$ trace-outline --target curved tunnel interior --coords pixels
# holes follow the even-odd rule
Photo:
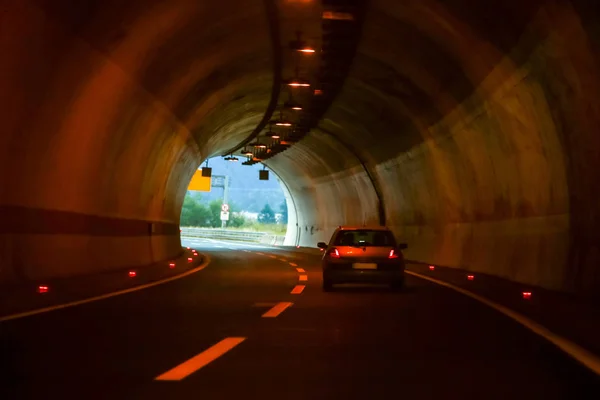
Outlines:
[[[283,179],[298,213],[286,243],[310,246],[327,239],[337,225],[387,224],[408,246],[406,258],[486,273],[547,288],[591,295],[600,288],[600,198],[599,73],[600,15],[593,0],[480,1],[476,0],[371,0],[364,7],[360,38],[341,91],[318,123],[300,142],[264,162]],[[1,192],[3,228],[0,246],[0,282],[82,274],[167,259],[181,252],[178,223],[182,203],[190,177],[205,158],[223,154],[248,139],[259,125],[272,99],[274,80],[273,18],[277,18],[279,41],[285,45],[299,26],[319,38],[321,2],[283,0],[249,3],[241,0],[218,2],[139,0],[128,1],[4,0],[0,2],[0,34]],[[265,3],[279,10],[274,16]]]

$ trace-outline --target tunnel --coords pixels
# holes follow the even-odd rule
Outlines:
[[[187,186],[198,166],[210,157],[237,153],[265,130],[266,123],[277,115],[277,105],[286,97],[282,84],[295,68],[288,47],[299,28],[318,51],[310,65],[312,76],[333,65],[336,75],[322,81],[326,103],[312,116],[301,139],[274,156],[260,160],[280,177],[296,212],[290,219],[286,245],[313,246],[328,239],[338,225],[387,225],[407,247],[407,259],[483,273],[549,289],[597,298],[600,287],[600,112],[597,100],[600,92],[600,13],[595,0],[404,0],[336,1],[286,0],[242,1],[142,0],[0,0],[1,225],[0,282],[5,283],[96,273],[168,259],[180,253],[179,216]]]

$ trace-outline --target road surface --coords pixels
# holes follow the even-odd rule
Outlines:
[[[322,293],[318,256],[268,247],[195,239],[182,243],[210,256],[212,261],[204,270],[176,281],[117,297],[0,324],[2,351],[2,399],[48,398],[107,399],[449,399],[600,399],[598,379],[575,362],[512,320],[457,292],[408,276],[406,290],[397,294],[382,286],[345,286],[331,293]]]

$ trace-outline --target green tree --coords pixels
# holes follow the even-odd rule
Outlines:
[[[203,206],[200,202],[191,196],[187,195],[185,196],[180,219],[180,226],[206,226],[209,222],[209,212],[207,208]]]
[[[287,224],[288,222],[288,209],[286,201],[284,200],[282,204],[280,205],[281,215],[282,213],[281,221],[283,224]]]
[[[276,223],[275,213],[268,203],[263,207],[258,217],[258,222],[262,224],[272,224]]]
[[[209,203],[210,225],[212,227],[220,227],[221,225],[221,221],[220,217],[222,201],[219,199],[215,200],[214,200]]]
[[[232,211],[230,219],[228,223],[228,226],[233,227],[241,227],[245,225],[246,225],[246,221],[245,217],[241,214],[236,212],[235,214]]]

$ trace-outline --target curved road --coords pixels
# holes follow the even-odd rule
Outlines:
[[[600,399],[598,379],[520,325],[481,304],[448,289],[408,276],[406,290],[397,294],[384,287],[345,287],[330,293],[322,293],[318,256],[274,248],[200,240],[183,243],[211,256],[212,262],[203,271],[170,283],[97,302],[0,324],[3,356],[1,398],[154,399],[399,399]],[[168,372],[190,375],[180,380],[163,381],[155,379]],[[262,316],[272,308],[281,313],[272,318]],[[306,285],[301,294],[290,293],[296,285]],[[299,282],[301,274],[307,276],[307,282]]]

